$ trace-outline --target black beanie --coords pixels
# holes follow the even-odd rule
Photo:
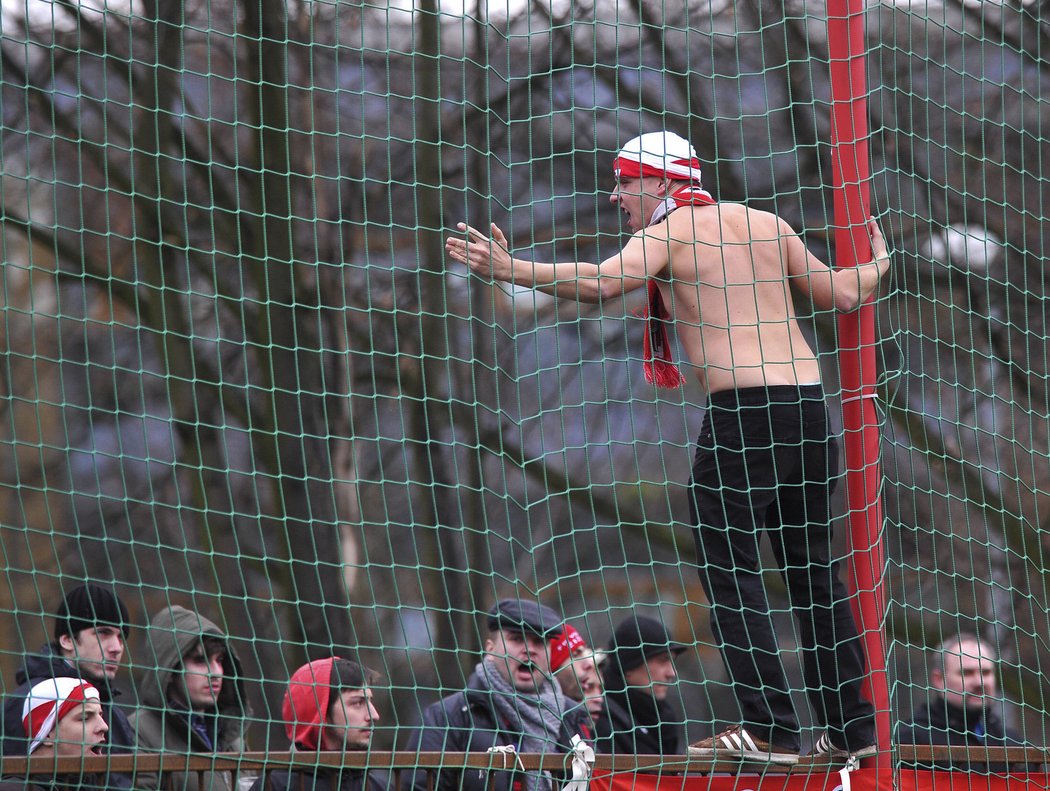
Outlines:
[[[129,616],[127,608],[112,589],[108,589],[92,583],[88,583],[72,589],[65,597],[56,614],[55,633],[56,640],[65,635],[73,636],[82,630],[92,628],[99,624],[116,626],[121,628],[126,638],[129,632]]]

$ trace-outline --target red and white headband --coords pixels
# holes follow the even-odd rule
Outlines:
[[[621,150],[614,161],[613,168],[617,178],[639,178],[645,176],[667,177],[673,180],[686,181],[699,185],[701,181],[700,163],[693,147],[687,140],[674,133],[664,131],[644,134],[629,141]]]
[[[60,720],[72,710],[90,700],[100,700],[99,691],[89,683],[77,678],[59,677],[46,679],[33,686],[27,695],[23,707],[23,727],[29,742],[28,753],[32,754],[50,734]]]

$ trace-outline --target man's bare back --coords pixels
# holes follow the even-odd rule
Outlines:
[[[784,245],[782,222],[775,215],[736,204],[684,207],[672,212],[667,220],[641,232],[668,241],[668,265],[658,279],[664,302],[674,319],[677,335],[693,367],[698,383],[709,392],[745,387],[820,383],[819,362],[799,326],[788,278],[788,255]]]

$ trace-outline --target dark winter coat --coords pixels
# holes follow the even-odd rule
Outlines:
[[[0,779],[0,791],[116,791],[126,786],[120,785],[114,785],[101,776],[95,775],[78,776],[50,778],[35,776],[29,782],[25,778],[7,777]]]
[[[933,701],[915,710],[912,723],[899,726],[897,733],[897,743],[903,745],[934,746],[938,745],[984,747],[1024,746],[1023,740],[1007,728],[996,712],[985,709],[969,710],[950,703],[938,695]],[[1023,771],[1029,768],[1023,764],[989,763],[945,760],[941,761],[918,761],[906,765],[924,769],[957,770],[988,773],[1002,773],[1010,770]]]
[[[436,702],[425,710],[421,728],[412,736],[406,749],[415,752],[484,752],[494,747],[517,746],[520,739],[500,718],[494,705],[491,691],[485,688],[475,672],[468,681],[467,689]],[[465,791],[486,791],[488,784],[487,770],[468,769],[462,772],[451,770],[437,772],[433,785],[434,791],[451,791],[456,788]],[[589,734],[590,720],[584,707],[580,705],[566,713],[558,740],[558,749],[564,753],[572,752],[571,740],[575,734],[585,738]],[[495,791],[513,791],[524,786],[523,778],[513,771],[496,771],[495,776]],[[409,790],[414,784],[416,791],[424,791],[428,788],[426,771],[417,771],[414,778],[409,776]]]
[[[627,686],[616,667],[612,666],[604,672],[605,688],[605,713],[596,723],[596,752],[605,754],[638,755],[683,755],[686,751],[684,720],[667,701],[659,701],[645,690]]]
[[[15,680],[17,687],[4,701],[2,755],[25,755],[28,746],[22,723],[22,713],[26,695],[35,684],[50,678],[81,677],[75,667],[61,655],[56,645],[47,643],[38,654],[28,656],[23,667],[16,673]],[[103,716],[109,728],[106,739],[110,753],[129,753],[134,745],[133,732],[127,716],[114,700],[121,695],[121,691],[105,680],[87,679],[99,692]]]
[[[15,680],[18,687],[4,700],[3,729],[0,749],[4,755],[23,756],[27,753],[28,743],[22,722],[22,715],[26,696],[36,683],[53,678],[81,678],[75,666],[62,656],[56,644],[45,644],[38,653],[27,657],[23,667],[16,672]],[[127,753],[133,750],[134,741],[130,723],[124,710],[113,700],[122,693],[107,680],[90,679],[90,683],[98,690],[104,718],[109,728],[105,738],[109,753]],[[39,784],[29,784],[29,788],[63,789],[67,788],[132,789],[132,778],[127,774],[111,773],[103,777],[77,778],[71,786],[54,780]]]
[[[270,774],[268,785],[263,781],[267,778],[260,777],[253,785],[250,791],[391,791],[391,782],[389,773],[382,770],[345,769],[341,770],[325,768],[297,771],[275,771]]]

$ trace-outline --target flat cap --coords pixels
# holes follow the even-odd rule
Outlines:
[[[497,602],[488,612],[488,626],[491,631],[508,628],[530,633],[542,637],[546,637],[561,628],[564,619],[552,609],[531,600],[511,599],[504,599]]]

